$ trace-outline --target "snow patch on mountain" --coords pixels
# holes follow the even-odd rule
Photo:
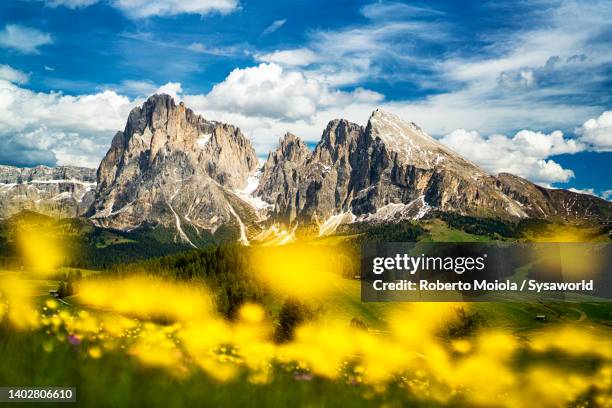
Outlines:
[[[266,202],[259,197],[255,196],[254,193],[259,185],[263,172],[263,162],[260,161],[260,166],[248,177],[246,186],[242,189],[237,190],[235,191],[236,195],[248,203],[253,207],[258,210],[265,210],[272,207],[272,205]]]
[[[204,149],[207,144],[210,140],[212,136],[212,134],[202,134],[197,138],[196,143],[196,144],[200,149]]]
[[[428,204],[423,195],[406,204],[400,203],[390,203],[379,208],[375,213],[367,214],[357,217],[356,221],[361,222],[390,223],[405,220],[416,220],[421,219],[431,210],[431,206]]]

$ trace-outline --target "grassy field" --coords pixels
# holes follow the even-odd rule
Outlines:
[[[425,242],[487,242],[491,240],[491,238],[483,236],[468,233],[464,231],[452,228],[442,221],[437,219],[433,219],[423,222],[423,226],[428,232],[427,236],[424,239]]]
[[[506,302],[475,302],[460,305],[471,313],[478,313],[483,319],[483,324],[492,328],[500,328],[515,333],[527,333],[532,330],[537,330],[550,325],[561,324],[585,323],[602,330],[612,327],[612,303],[559,302],[547,303],[538,302],[530,303]],[[367,303],[361,302],[359,295],[359,281],[346,279],[340,282],[334,296],[333,302],[326,303],[324,307],[329,318],[339,318],[348,322],[354,317],[360,318],[370,327],[378,331],[386,324],[384,317],[397,305],[390,302],[375,302]],[[547,316],[545,321],[536,320],[536,316]]]
[[[135,361],[126,358],[120,353],[111,353],[95,361],[86,354],[81,354],[68,344],[60,344],[51,352],[42,351],[39,342],[45,340],[38,336],[20,335],[0,340],[0,351],[4,357],[0,370],[0,380],[5,386],[29,384],[56,386],[68,385],[77,387],[78,406],[87,407],[127,406],[132,407],[187,407],[200,406],[237,407],[254,406],[277,407],[297,406],[302,407],[331,406],[335,407],[360,406],[397,406],[416,405],[420,401],[399,389],[391,389],[385,393],[377,393],[362,387],[320,379],[300,380],[290,373],[279,372],[272,381],[264,385],[254,384],[244,377],[228,383],[220,384],[201,372],[182,377],[170,374],[164,369],[142,367]],[[432,403],[420,403],[420,406],[440,406]]]

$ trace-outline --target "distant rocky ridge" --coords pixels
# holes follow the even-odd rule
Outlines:
[[[67,166],[53,167],[39,166],[31,168],[22,168],[0,165],[0,218],[7,218],[23,210],[29,210],[59,217],[74,217],[82,215],[90,206],[93,201],[96,182],[96,174],[94,169],[79,167]]]
[[[529,217],[570,220],[600,220],[609,218],[612,213],[612,203],[589,195],[543,188],[519,177],[507,174],[493,176],[449,149],[428,135],[414,123],[407,123],[394,115],[377,109],[370,118],[365,128],[345,120],[335,120],[329,123],[315,149],[311,153],[299,138],[291,134],[285,135],[277,149],[270,154],[263,168],[263,176],[255,194],[273,206],[271,217],[289,223],[314,221],[324,226],[336,223],[350,222],[354,220],[376,222],[421,218],[432,209],[469,215],[508,218],[524,218]]]
[[[496,177],[502,190],[507,195],[526,208],[530,217],[563,220],[590,220],[598,222],[606,221],[612,223],[612,202],[587,194],[582,194],[563,189],[550,189],[539,186],[517,176],[507,173],[500,173]]]
[[[365,127],[340,119],[330,121],[312,152],[299,137],[287,132],[261,166],[250,142],[237,127],[203,118],[167,95],[154,95],[130,113],[124,131],[117,132],[94,177],[93,170],[68,167],[23,169],[0,166],[0,216],[6,217],[20,208],[66,216],[85,214],[99,227],[129,230],[161,226],[173,232],[175,241],[194,246],[204,237],[231,231],[243,244],[256,237],[275,237],[280,242],[289,242],[296,225],[318,225],[321,234],[332,233],[339,225],[353,222],[382,223],[421,218],[435,211],[508,219],[535,218],[564,221],[611,222],[612,203],[590,195],[540,187],[520,177],[508,174],[491,175],[432,138],[414,123],[405,122],[393,114],[379,110],[373,112]]]

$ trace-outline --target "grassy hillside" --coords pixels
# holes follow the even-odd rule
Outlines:
[[[0,265],[18,268],[24,263],[19,259],[18,236],[20,230],[29,229],[56,241],[62,250],[63,264],[76,267],[101,269],[112,265],[176,253],[192,249],[192,247],[178,239],[176,231],[159,226],[128,232],[97,227],[90,220],[81,218],[59,220],[32,212],[24,212],[7,220],[0,221]],[[196,231],[185,227],[195,243],[200,247],[205,247],[235,240],[238,234],[231,228],[219,228],[213,235],[205,231]]]
[[[519,222],[463,216],[445,213],[432,213],[429,217],[416,221],[374,225],[359,223],[341,226],[333,236],[318,237],[316,230],[310,227],[302,227],[296,233],[300,239],[327,245],[342,243],[357,248],[365,241],[386,242],[418,241],[435,242],[484,242],[494,240],[513,241],[566,242],[610,242],[612,225],[572,225],[552,223],[541,220],[523,220]],[[176,231],[160,226],[144,228],[130,232],[99,228],[86,219],[66,219],[58,220],[31,212],[24,212],[8,220],[0,221],[0,265],[14,269],[22,266],[16,240],[17,232],[26,226],[54,239],[63,250],[64,264],[75,267],[102,269],[118,264],[187,251],[193,248],[179,239]],[[239,238],[236,226],[221,227],[213,234],[190,227],[185,223],[185,231],[196,245],[201,248],[234,242]]]

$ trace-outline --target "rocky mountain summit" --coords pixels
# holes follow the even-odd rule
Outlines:
[[[345,120],[334,120],[329,123],[315,149],[310,153],[299,138],[290,134],[285,135],[277,149],[269,155],[256,195],[273,206],[271,217],[287,223],[315,221],[320,224],[335,222],[370,221],[374,222],[421,218],[432,209],[469,215],[507,218],[588,219],[600,220],[609,217],[612,212],[612,204],[596,197],[563,190],[553,190],[540,187],[520,177],[504,174],[495,177],[460,156],[431,137],[415,124],[405,122],[393,114],[376,109],[371,116],[365,128]]]
[[[214,233],[220,226],[231,225],[239,229],[241,241],[246,241],[246,223],[256,218],[255,209],[237,196],[236,191],[247,186],[248,178],[257,168],[257,156],[248,139],[234,126],[204,119],[190,110],[181,103],[177,105],[169,95],[153,95],[143,105],[132,110],[124,130],[115,135],[110,148],[97,170],[98,183],[93,204],[88,214],[95,223],[101,226],[125,230],[158,225],[174,229],[181,240],[195,246],[194,241],[203,230]]]
[[[82,215],[89,207],[93,201],[96,182],[95,170],[81,167],[65,166],[55,167],[39,166],[31,168],[22,168],[0,165],[0,218],[7,218],[23,210],[29,210],[57,217],[74,217]]]

